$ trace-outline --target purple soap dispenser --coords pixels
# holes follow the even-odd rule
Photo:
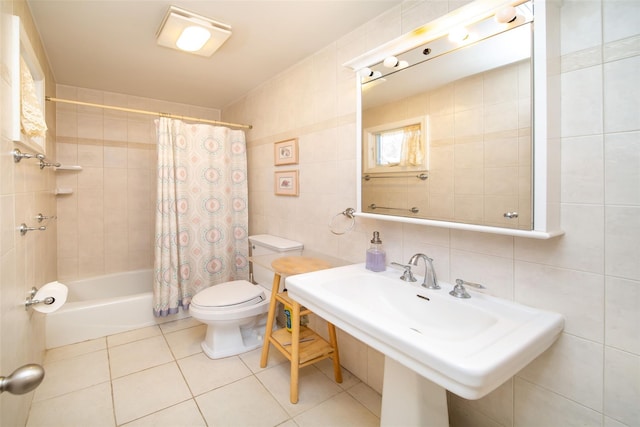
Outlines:
[[[382,246],[382,242],[379,237],[379,232],[375,231],[373,233],[373,237],[371,241],[371,245],[366,254],[366,269],[376,272],[381,272],[386,270],[386,254]]]

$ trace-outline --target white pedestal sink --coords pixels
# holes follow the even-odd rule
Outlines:
[[[418,283],[408,283],[399,279],[400,273],[396,270],[376,273],[366,270],[363,263],[287,277],[286,284],[290,296],[322,317],[385,355],[385,371],[383,391],[382,425],[448,426],[445,389],[468,399],[479,399],[498,387],[548,348],[557,338],[563,329],[564,319],[560,314],[539,310],[513,302],[471,291],[471,299],[459,299],[448,295],[453,286],[441,282],[442,290],[423,289]]]

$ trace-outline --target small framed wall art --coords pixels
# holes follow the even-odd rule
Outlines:
[[[286,140],[274,143],[274,165],[276,166],[283,165],[298,164],[298,141],[297,137],[292,139]]]
[[[275,188],[275,194],[285,196],[299,196],[299,170],[288,170],[286,171],[276,171],[274,176]]]

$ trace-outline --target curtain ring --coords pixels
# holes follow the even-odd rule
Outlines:
[[[351,208],[347,208],[347,209],[339,213],[332,217],[329,223],[329,227],[331,232],[336,235],[342,235],[350,231],[354,227],[355,223],[355,218],[354,214],[356,209]],[[334,223],[336,219],[341,215],[345,216],[351,220],[351,222],[347,228],[340,232],[334,231]]]

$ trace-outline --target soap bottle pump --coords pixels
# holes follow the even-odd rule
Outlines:
[[[386,271],[386,254],[382,246],[382,242],[379,236],[379,232],[375,231],[373,233],[373,237],[371,241],[371,245],[366,254],[366,268],[372,271],[377,272]]]

